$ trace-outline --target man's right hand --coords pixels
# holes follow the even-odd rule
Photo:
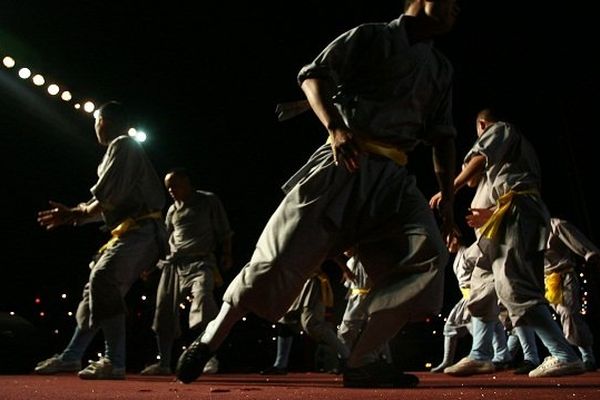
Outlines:
[[[338,165],[342,164],[349,172],[355,172],[359,167],[359,158],[361,151],[351,131],[345,127],[340,127],[330,131],[330,143],[333,153],[335,163]]]

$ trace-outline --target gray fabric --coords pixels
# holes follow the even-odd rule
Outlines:
[[[353,273],[355,278],[354,281],[346,281],[345,284],[349,288],[346,298],[347,302],[341,325],[348,323],[351,321],[361,321],[362,324],[367,320],[368,315],[364,306],[364,300],[367,294],[353,293],[353,290],[357,289],[370,290],[371,286],[371,282],[366,273],[363,266],[358,257],[355,256],[350,258],[346,264],[349,270]]]
[[[94,197],[99,202],[103,209],[103,217],[105,222],[111,230],[124,220],[130,217],[138,217],[153,211],[162,210],[165,204],[165,196],[162,183],[140,144],[128,136],[124,135],[116,138],[109,144],[102,161],[98,167],[98,180],[91,190]]]
[[[532,147],[513,125],[503,122],[498,122],[488,127],[478,139],[465,158],[465,164],[473,156],[479,154],[484,155],[486,159],[483,184],[488,185],[491,199],[496,201],[502,196],[512,191],[517,192],[532,191],[536,193],[515,195],[512,204],[503,219],[500,230],[494,239],[479,237],[478,244],[483,254],[474,271],[471,282],[471,296],[468,307],[473,316],[489,321],[495,320],[498,313],[496,297],[505,306],[514,325],[530,307],[545,303],[543,287],[543,267],[542,252],[545,248],[548,232],[549,214],[539,195],[540,177],[540,169],[536,154]]]
[[[90,264],[91,272],[77,311],[77,320],[80,330],[98,326],[99,321],[126,312],[124,297],[131,286],[138,278],[141,272],[150,268],[154,265],[166,246],[166,236],[164,224],[158,220],[145,219],[138,222],[139,228],[135,228],[122,235],[113,246],[96,256],[97,260]],[[163,185],[141,146],[128,136],[121,136],[111,141],[98,168],[98,181],[90,190],[103,209],[103,218],[107,226],[111,229],[128,218],[135,218],[163,208],[165,199]]]
[[[448,254],[431,210],[406,169],[381,156],[362,154],[359,160],[360,168],[353,173],[335,165],[331,148],[326,144],[317,150],[305,165],[284,185],[285,197],[264,228],[251,259],[229,286],[224,296],[225,301],[275,322],[289,307],[310,275],[329,257],[334,257],[354,246],[374,286],[364,302],[367,314],[392,325],[388,333],[394,334],[408,319],[422,319],[440,311],[443,293],[443,270]],[[449,62],[428,43],[408,43],[404,17],[387,24],[369,24],[353,29],[332,42],[313,62],[302,69],[298,76],[299,83],[308,78],[327,78],[338,90],[335,101],[347,124],[364,135],[406,150],[411,150],[420,143],[431,143],[439,139],[454,136],[451,108],[452,69]],[[390,336],[369,328],[370,321],[363,333],[365,343],[357,347],[356,353],[367,352],[388,340]]]
[[[233,234],[230,228],[227,216],[220,200],[215,194],[203,191],[195,191],[190,201],[183,204],[176,202],[169,207],[166,218],[166,224],[169,235],[169,244],[172,257],[203,254],[207,255],[215,252],[218,246]]]
[[[409,43],[405,28],[405,18],[401,16],[392,22],[363,24],[341,35],[326,47],[311,64],[306,65],[297,76],[299,82],[309,78],[329,79],[338,90],[335,100],[348,126],[380,141],[393,144],[405,150],[411,150],[420,142],[431,142],[442,136],[455,136],[451,108],[451,92],[452,68],[448,60],[428,42]]]
[[[553,272],[573,271],[581,262],[587,263],[591,262],[592,264],[600,262],[600,250],[580,231],[572,224],[567,221],[556,218],[550,219],[551,229],[545,254],[545,263],[544,267],[546,275]]]
[[[214,260],[201,260],[181,260],[164,263],[160,280],[157,291],[157,300],[152,329],[161,337],[175,339],[181,335],[180,318],[180,305],[188,296],[192,297],[188,317],[188,326],[193,329],[202,330],[208,322],[218,314],[218,307],[213,293],[214,287]]]
[[[268,320],[275,321],[287,310],[312,272],[317,270],[326,258],[333,256],[358,243],[358,254],[375,286],[369,295],[368,312],[399,307],[409,307],[415,319],[439,312],[442,300],[443,274],[441,270],[447,259],[447,253],[435,221],[426,201],[405,169],[382,157],[365,154],[361,158],[361,168],[353,174],[334,165],[331,148],[324,144],[309,161],[311,172],[292,188],[273,215],[263,231],[251,260],[240,272],[228,288],[224,296],[225,301],[245,308]]]
[[[98,326],[99,321],[126,312],[125,297],[128,290],[139,277],[142,271],[149,269],[159,258],[159,247],[157,243],[157,232],[164,231],[164,227],[160,221],[154,220],[147,220],[142,222],[140,228],[126,233],[111,247],[104,251],[96,261],[90,264],[91,270],[88,282],[85,286],[82,299],[79,304],[76,316],[78,325],[82,330]]]
[[[157,292],[157,303],[154,317],[153,328],[160,336],[174,339],[180,336],[180,303],[190,294],[192,298],[190,306],[188,321],[190,328],[201,330],[218,314],[218,308],[214,296],[216,261],[214,253],[232,234],[227,216],[219,198],[213,193],[197,190],[193,194],[190,200],[184,203],[176,202],[170,206],[165,220],[169,237],[170,253],[166,261],[159,263],[163,268]]]
[[[559,305],[551,304],[559,317],[563,332],[568,342],[579,347],[589,347],[593,345],[593,335],[588,325],[580,313],[581,304],[580,303],[580,288],[578,280],[574,272],[565,272],[561,273],[563,301]]]
[[[322,304],[322,295],[321,284],[318,276],[313,276],[306,281],[301,291],[289,308],[286,313],[288,321],[294,313],[301,313],[303,308],[315,308],[318,304]],[[285,315],[280,322],[285,323],[286,317]]]
[[[597,263],[600,256],[600,250],[584,235],[573,225],[567,221],[552,217],[550,235],[548,239],[548,248],[545,253],[545,274],[560,273],[563,301],[559,305],[551,304],[558,315],[566,338],[570,343],[579,347],[588,347],[593,345],[593,336],[587,324],[580,313],[580,284],[577,276],[578,266],[582,263]]]
[[[293,329],[303,329],[313,340],[327,344],[338,354],[343,358],[347,358],[349,351],[345,345],[339,340],[335,333],[333,326],[325,320],[325,314],[326,308],[322,300],[322,293],[320,280],[316,275],[307,280],[300,294],[293,303],[279,322],[288,326]]]
[[[504,122],[497,122],[489,127],[477,140],[472,148],[465,157],[465,164],[475,155],[482,155],[486,157],[485,173],[485,181],[489,186],[491,198],[494,202],[510,191],[539,190],[541,171],[537,156],[532,146],[520,133],[515,126]]]

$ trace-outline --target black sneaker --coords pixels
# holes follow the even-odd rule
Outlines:
[[[510,369],[512,364],[511,362],[506,362],[503,361],[499,362],[493,362],[496,372],[503,371]]]
[[[537,365],[532,362],[528,360],[524,360],[521,364],[517,366],[513,372],[513,374],[520,375],[528,374],[531,371],[537,367]]]
[[[262,375],[287,375],[288,372],[286,368],[282,368],[274,366],[272,366],[268,368],[259,372]]]
[[[176,377],[182,382],[187,384],[192,382],[198,378],[201,375],[206,364],[211,358],[213,354],[205,343],[200,342],[200,338],[197,338],[181,355],[178,361],[176,369]]]
[[[343,386],[353,388],[404,388],[415,387],[419,382],[418,376],[410,374],[406,374],[396,369],[393,365],[383,361],[377,361],[360,367],[352,368],[347,367],[343,373]]]

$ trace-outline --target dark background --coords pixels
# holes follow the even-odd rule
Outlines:
[[[173,166],[187,166],[199,188],[217,193],[225,205],[234,231],[235,271],[248,261],[260,231],[282,197],[279,187],[326,137],[312,113],[279,124],[274,113],[276,103],[303,98],[295,79],[298,70],[338,34],[362,22],[389,21],[401,13],[402,2],[304,0],[300,3],[282,2],[266,5],[261,2],[170,2],[166,3],[77,1],[45,2],[7,0],[0,3],[0,58],[10,54],[17,62],[68,88],[77,100],[91,99],[97,104],[118,98],[131,108],[135,125],[148,133],[149,139],[144,145],[161,176]],[[499,105],[537,147],[543,170],[543,196],[553,215],[571,220],[597,244],[600,237],[598,210],[591,194],[597,181],[597,70],[594,16],[557,2],[534,9],[523,9],[523,0],[469,0],[461,3],[462,12],[454,32],[437,42],[455,65],[454,115],[459,134],[456,142],[460,159],[474,142],[474,114],[485,105]],[[44,355],[61,350],[71,336],[75,319],[66,313],[74,311],[88,275],[88,260],[106,238],[94,225],[46,232],[37,226],[35,213],[53,199],[71,205],[87,200],[103,150],[95,141],[92,118],[16,76],[16,70],[0,66],[0,132],[2,143],[3,193],[0,206],[3,232],[0,272],[0,312],[13,312],[31,322],[43,338],[39,352]],[[224,369],[255,370],[270,363],[275,354],[271,324],[251,316],[235,329],[223,350]],[[135,286],[129,296],[129,366],[133,371],[151,359],[155,349],[150,327],[156,277]],[[393,344],[402,363],[415,370],[441,358],[441,317],[426,323],[408,326]],[[429,148],[421,148],[410,156],[410,165],[427,197],[435,192]],[[315,344],[302,338],[294,348],[291,368],[313,368]],[[588,320],[598,319],[596,276],[588,275]],[[444,316],[460,295],[449,267]],[[472,193],[465,191],[458,196],[458,216],[463,215]],[[335,324],[343,306],[343,290],[336,286],[339,301],[330,318]],[[329,268],[335,281],[340,276],[334,268]],[[97,343],[90,354],[101,350]]]

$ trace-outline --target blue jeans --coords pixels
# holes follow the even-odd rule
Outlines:
[[[111,361],[114,368],[125,368],[126,335],[125,330],[125,314],[120,314],[100,322],[100,328],[83,330],[77,326],[69,344],[68,344],[60,357],[64,361],[80,361],[86,350],[98,331],[102,329],[105,340],[105,357]]]

